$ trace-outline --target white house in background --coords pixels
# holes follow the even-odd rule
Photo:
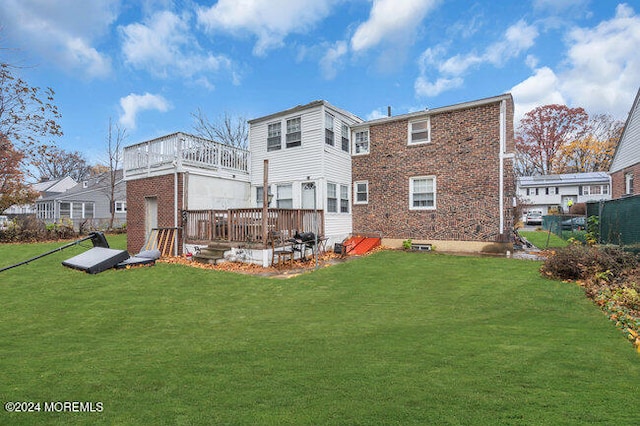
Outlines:
[[[39,193],[40,195],[38,199],[56,194],[60,194],[63,193],[77,185],[77,182],[71,177],[67,176],[67,177],[49,180],[43,180],[37,183],[31,185],[31,189]],[[3,212],[6,215],[23,215],[36,214],[36,205],[35,204],[14,205],[10,207]]]
[[[526,206],[526,210],[530,211],[540,210],[543,215],[548,214],[549,209],[561,207],[564,213],[568,213],[569,200],[572,204],[592,201],[607,200],[611,199],[611,179],[607,172],[592,172],[587,173],[563,174],[519,177],[517,184],[517,195]]]
[[[325,101],[319,100],[249,121],[249,142],[251,154],[250,183],[251,182],[252,207],[262,207],[263,194],[264,160],[268,160],[268,194],[274,195],[270,207],[283,208],[324,210],[324,236],[329,238],[329,244],[340,242],[350,234],[352,229],[351,202],[351,157],[350,153],[351,137],[350,125],[362,122],[360,118]]]

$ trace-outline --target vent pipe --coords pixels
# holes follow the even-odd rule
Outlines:
[[[391,106],[388,106],[388,111],[387,109],[388,115],[388,117],[391,117]]]

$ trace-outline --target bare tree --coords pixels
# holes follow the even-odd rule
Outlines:
[[[31,176],[39,180],[62,178],[68,176],[72,177],[75,181],[82,181],[89,177],[91,168],[83,154],[78,151],[70,152],[52,145],[41,145],[32,150],[30,157],[30,164],[36,169],[28,171]]]
[[[233,116],[227,112],[215,122],[210,121],[206,114],[200,108],[196,112],[191,114],[194,119],[194,123],[193,128],[196,135],[207,139],[215,141],[234,147],[245,149],[248,147],[248,127],[247,120],[241,116]]]
[[[113,124],[111,119],[109,119],[107,138],[107,146],[106,153],[107,157],[106,164],[101,164],[94,166],[94,171],[103,171],[106,175],[108,179],[108,184],[105,190],[110,206],[110,214],[109,229],[112,229],[115,218],[116,187],[118,183],[122,178],[120,174],[122,155],[122,150],[124,142],[127,136],[126,129],[121,128],[117,125]]]

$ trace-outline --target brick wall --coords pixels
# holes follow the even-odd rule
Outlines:
[[[439,113],[431,116],[431,143],[408,147],[408,120],[402,118],[370,127],[370,155],[352,157],[353,181],[367,180],[369,184],[369,204],[353,206],[353,232],[381,232],[384,238],[497,242],[509,237],[512,221],[512,198],[515,194],[515,182],[511,159],[504,160],[504,178],[505,234],[501,235],[499,216],[500,208],[499,195],[500,101],[467,109]],[[436,176],[436,210],[409,210],[409,179],[414,176]],[[509,101],[507,107],[506,152],[513,152],[513,103]]]
[[[633,173],[634,181],[633,186],[633,190],[634,194],[640,194],[640,163],[637,163],[629,167],[611,174],[612,188],[612,198],[615,199],[620,198],[626,195],[626,191],[625,174],[628,173]]]
[[[158,227],[174,227],[174,174],[151,177],[129,181],[127,181],[127,249],[131,255],[138,253],[146,241],[146,231],[145,227],[146,213],[146,198],[153,197],[157,198],[158,212]],[[183,191],[183,174],[178,174],[178,215],[182,209]]]

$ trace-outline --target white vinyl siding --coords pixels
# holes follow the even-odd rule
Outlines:
[[[436,180],[435,176],[421,176],[419,177],[412,177],[409,181],[409,195],[410,193],[409,208],[412,210],[436,209]]]
[[[409,137],[408,144],[417,144],[426,143],[430,142],[430,122],[429,118],[420,120],[414,121],[409,121]]]

